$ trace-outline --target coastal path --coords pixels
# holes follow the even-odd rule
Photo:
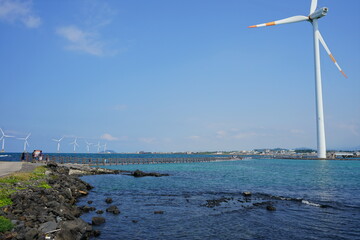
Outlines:
[[[21,170],[23,162],[12,162],[0,161],[0,177],[10,174],[17,171]]]

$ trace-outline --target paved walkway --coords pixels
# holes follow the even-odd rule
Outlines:
[[[21,170],[23,162],[10,162],[0,161],[0,177],[3,176],[10,174],[17,171]]]

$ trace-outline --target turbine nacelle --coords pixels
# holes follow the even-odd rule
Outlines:
[[[328,9],[327,7],[322,7],[324,8],[321,8],[309,15],[309,18],[310,20],[319,19],[327,15]]]

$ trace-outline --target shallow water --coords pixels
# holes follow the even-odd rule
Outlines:
[[[353,239],[360,238],[360,161],[320,161],[298,160],[254,160],[214,162],[210,163],[168,164],[110,166],[114,169],[153,171],[170,174],[172,176],[156,178],[152,177],[136,178],[129,176],[115,175],[86,176],[82,178],[95,187],[87,197],[80,199],[79,205],[87,205],[88,200],[95,201],[91,205],[104,211],[108,205],[104,200],[108,197],[112,198],[121,211],[121,215],[103,214],[107,221],[103,226],[95,227],[103,232],[98,239]],[[83,215],[83,219],[90,222],[92,217],[98,215],[94,212]],[[241,194],[245,191],[252,191],[252,197],[245,197]],[[268,205],[274,206],[276,211],[265,210]],[[208,200],[220,200],[213,207]],[[154,214],[154,211],[164,211],[164,214]]]

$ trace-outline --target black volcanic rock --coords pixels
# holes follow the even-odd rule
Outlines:
[[[92,220],[92,225],[100,225],[104,223],[105,223],[105,218],[103,217],[93,217]]]
[[[137,171],[134,171],[131,175],[135,177],[140,177],[151,176],[156,177],[169,176],[169,174],[162,174],[153,172],[149,173],[144,172],[139,170],[135,170]]]
[[[106,212],[109,212],[115,214],[120,214],[120,210],[116,207],[118,206],[113,205],[106,209]]]

